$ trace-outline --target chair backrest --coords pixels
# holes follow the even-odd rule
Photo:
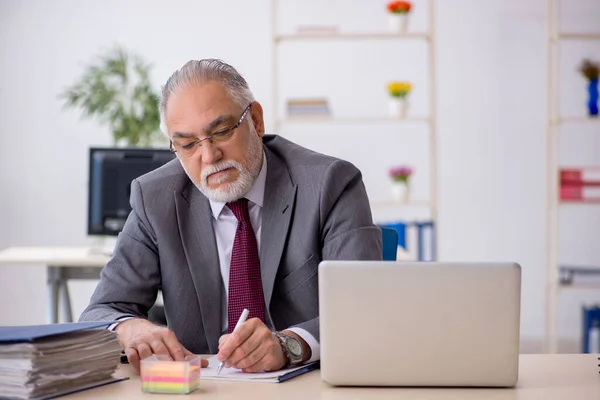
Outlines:
[[[382,233],[383,261],[396,261],[397,256],[398,244],[398,233],[395,229],[382,227],[381,229]]]
[[[408,249],[406,238],[407,229],[409,222],[395,221],[397,222],[390,222],[379,226],[383,228],[383,227],[395,230],[397,233],[397,238],[398,240],[397,245],[403,247],[404,249]]]

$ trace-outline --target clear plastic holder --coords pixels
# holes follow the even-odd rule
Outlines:
[[[140,370],[140,378],[143,392],[154,393],[165,393],[186,394],[190,393],[198,388],[200,384],[201,364],[201,357],[196,355],[185,357],[184,361],[174,361],[168,356],[155,354],[142,360]]]

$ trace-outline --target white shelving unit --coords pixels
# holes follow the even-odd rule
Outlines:
[[[371,200],[371,208],[388,208],[424,207],[429,209],[430,218],[436,226],[435,233],[438,229],[438,149],[436,127],[436,70],[434,0],[427,0],[427,12],[428,32],[408,32],[404,33],[359,31],[355,32],[320,32],[310,33],[306,32],[279,34],[278,29],[278,4],[278,0],[271,0],[272,10],[272,55],[273,65],[272,84],[275,121],[274,127],[276,132],[281,132],[283,127],[289,124],[299,125],[312,124],[344,124],[367,125],[396,124],[400,126],[407,123],[416,123],[428,125],[428,152],[430,174],[429,179],[429,199],[417,199],[404,203],[392,201]],[[429,90],[428,97],[430,114],[426,117],[413,117],[409,116],[405,118],[383,117],[363,117],[359,116],[350,118],[333,116],[315,117],[280,117],[280,73],[278,64],[279,56],[278,46],[285,42],[338,41],[342,42],[353,41],[404,41],[408,40],[425,41],[427,48]],[[437,237],[433,237],[433,254],[437,255]]]
[[[548,353],[556,353],[558,349],[558,309],[559,293],[563,290],[579,290],[600,289],[600,284],[576,284],[562,278],[559,266],[559,214],[562,209],[570,207],[595,207],[600,206],[600,201],[595,200],[583,201],[570,201],[560,200],[559,173],[560,164],[559,159],[559,142],[561,131],[561,127],[567,124],[576,124],[580,125],[597,124],[600,131],[600,120],[593,118],[561,116],[559,110],[560,88],[560,58],[561,46],[570,41],[600,41],[600,33],[575,33],[561,32],[560,15],[560,0],[547,0],[547,34],[548,98],[547,145],[546,171],[547,175],[547,247],[548,251],[547,262],[546,319],[546,329],[545,346]],[[600,273],[600,268],[588,268],[593,271]]]

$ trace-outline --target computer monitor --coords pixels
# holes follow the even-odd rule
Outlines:
[[[89,157],[88,223],[88,235],[104,235],[117,236],[122,229],[131,210],[130,203],[131,183],[134,179],[151,171],[165,164],[176,156],[167,149],[137,148],[90,148]]]

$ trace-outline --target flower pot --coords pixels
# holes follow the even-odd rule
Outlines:
[[[408,105],[408,101],[405,97],[403,98],[395,97],[390,99],[389,108],[390,106],[389,112],[390,110],[390,116],[394,118],[405,118],[407,113]]]
[[[598,117],[599,111],[598,105],[599,93],[598,84],[599,80],[597,78],[589,81],[588,88],[588,93],[589,97],[588,102],[588,110],[589,116],[594,117]]]
[[[391,31],[397,33],[404,33],[407,31],[408,19],[408,13],[389,13],[389,23]]]
[[[407,203],[409,200],[410,195],[409,190],[409,185],[403,182],[393,182],[391,187],[391,191],[393,200],[398,202]]]

